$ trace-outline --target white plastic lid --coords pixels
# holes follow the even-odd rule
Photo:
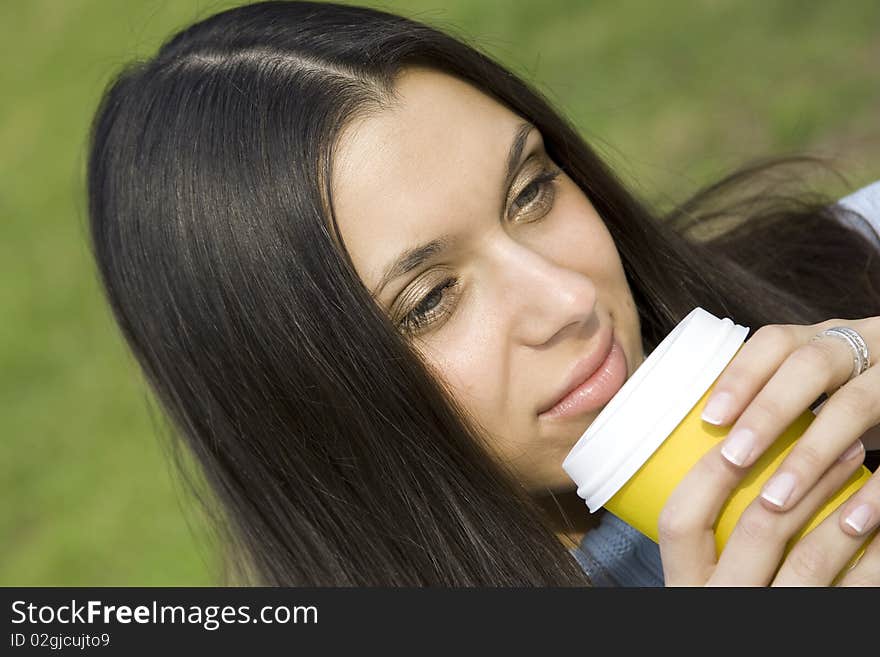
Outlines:
[[[615,494],[650,457],[693,407],[729,363],[748,335],[748,328],[736,324],[728,318],[720,319],[697,306],[658,345],[624,384],[578,440],[563,462],[562,467],[578,486],[577,493],[587,504],[591,512],[598,510]]]

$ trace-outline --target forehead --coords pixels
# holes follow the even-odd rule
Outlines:
[[[370,289],[377,282],[386,264],[405,248],[449,232],[459,235],[479,213],[499,212],[502,201],[500,184],[505,172],[507,153],[513,136],[522,119],[489,96],[456,77],[424,69],[411,69],[401,75],[396,86],[400,101],[396,106],[352,123],[341,134],[333,163],[332,186],[334,210],[342,238],[360,277]],[[541,138],[533,132],[528,143]]]

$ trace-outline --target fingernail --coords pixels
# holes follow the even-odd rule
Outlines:
[[[863,446],[862,441],[857,439],[838,459],[839,462],[843,462],[854,458],[861,454],[863,450]]]
[[[755,444],[755,436],[753,431],[743,428],[737,428],[728,435],[721,450],[722,455],[729,461],[738,466],[742,466],[746,461],[753,449]]]
[[[701,415],[702,420],[712,424],[719,425],[723,424],[730,410],[732,399],[731,394],[726,392],[717,392],[711,396]]]
[[[774,475],[762,491],[761,496],[766,500],[779,507],[783,506],[793,492],[796,481],[793,474],[786,472]]]
[[[851,512],[845,519],[846,523],[859,534],[864,533],[866,529],[871,523],[873,510],[871,506],[867,504],[862,504]]]

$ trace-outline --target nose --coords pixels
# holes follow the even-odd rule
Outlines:
[[[552,258],[514,240],[505,240],[501,255],[496,263],[499,273],[499,285],[503,286],[500,298],[504,300],[511,330],[518,341],[535,346],[548,347],[571,333],[575,334],[587,330],[588,326],[593,332],[598,325],[595,309],[597,297],[595,285],[590,277],[568,266],[558,263]]]

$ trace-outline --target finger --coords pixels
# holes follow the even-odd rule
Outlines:
[[[852,558],[866,539],[866,535],[872,531],[873,526],[868,527],[865,532],[859,534],[841,531],[847,511],[853,507],[868,501],[875,505],[880,501],[880,474],[875,474],[849,499],[842,503],[816,527],[801,538],[792,548],[774,580],[775,586],[826,586],[834,581],[836,576]]]
[[[769,380],[791,352],[806,341],[804,334],[795,325],[769,324],[759,328],[742,346],[739,351],[715,381],[712,392],[707,399],[701,416],[704,421],[721,426],[726,426],[735,420]]]
[[[765,483],[761,495],[770,508],[786,509],[797,503],[804,491],[809,490],[824,470],[846,451],[847,447],[870,428],[880,422],[880,368],[872,367],[842,387],[828,399],[823,408],[783,460],[772,477]]]
[[[854,537],[863,537],[875,529],[880,523],[880,470],[878,470],[841,506],[840,523],[840,529],[845,533]]]
[[[755,462],[771,443],[824,392],[831,393],[845,383],[851,372],[851,353],[848,347],[839,340],[831,338],[807,343],[796,348],[777,369],[739,417],[725,439],[722,453],[731,462],[742,467],[748,467]],[[846,441],[850,444],[857,435]]]
[[[658,519],[658,537],[665,582],[666,586],[701,586],[708,580],[717,559],[714,526],[719,511],[746,471],[731,464],[721,456],[719,446],[715,445],[702,456],[673,490],[665,503]]]
[[[726,586],[750,585],[763,587],[770,582],[780,565],[788,542],[814,517],[816,513],[862,464],[865,450],[861,449],[856,456],[844,461],[838,461],[827,471],[797,505],[787,512],[781,513],[768,509],[757,498],[746,508],[732,531],[710,580],[709,585]],[[829,581],[840,568],[843,564],[829,574]],[[832,525],[838,535],[842,533]],[[804,552],[811,556],[814,552]]]
[[[858,560],[847,570],[842,573],[836,585],[843,587],[851,587],[866,586],[875,587],[880,586],[880,537],[876,529],[873,535],[869,537],[865,551]]]

